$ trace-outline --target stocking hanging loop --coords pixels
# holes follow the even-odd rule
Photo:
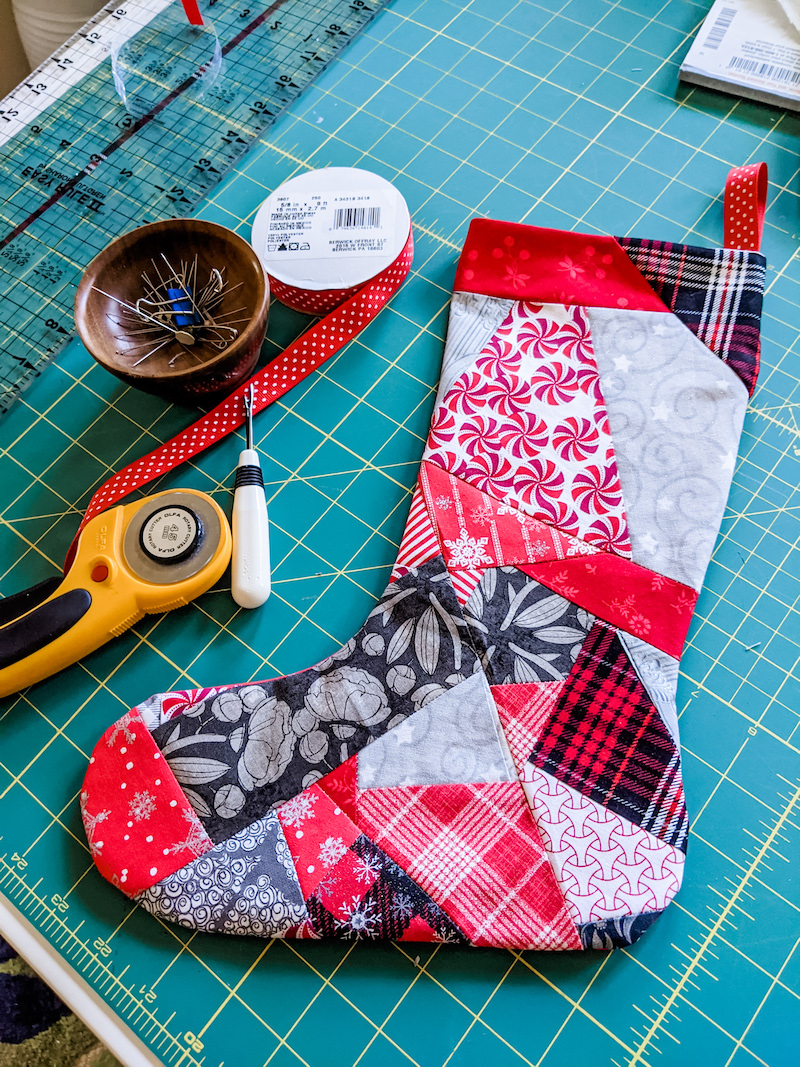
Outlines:
[[[761,162],[733,168],[729,173],[726,182],[724,198],[724,247],[758,252],[761,243],[768,187],[768,172],[766,163]]]

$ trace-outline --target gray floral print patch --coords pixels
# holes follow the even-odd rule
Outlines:
[[[571,670],[594,619],[589,613],[556,594],[514,566],[486,569],[464,608],[464,615],[481,658],[481,662],[491,685],[565,680]]]
[[[220,841],[321,778],[369,743],[472,675],[478,664],[469,631],[440,556],[390,584],[359,633],[341,649],[311,669],[263,683],[235,685],[190,707],[182,714],[155,727],[152,735],[213,842]]]

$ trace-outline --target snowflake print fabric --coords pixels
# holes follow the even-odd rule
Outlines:
[[[533,228],[483,219],[472,222],[457,271],[444,362],[428,440],[390,583],[355,636],[321,662],[290,676],[242,683],[201,678],[204,687],[147,696],[105,733],[94,750],[80,799],[89,848],[103,875],[158,918],[212,935],[446,942],[520,950],[607,950],[635,943],[681,889],[689,827],[681,770],[676,697],[680,654],[724,510],[746,405],[758,365],[757,321],[764,270],[756,255]]]
[[[172,772],[137,709],[133,709],[105,732],[91,757],[80,798],[89,844],[98,869],[128,895],[132,896],[179,870],[187,863],[209,851],[213,846],[186,794]],[[113,790],[113,801],[103,801]]]
[[[627,524],[614,452],[587,317],[582,308],[518,302],[472,365],[456,379],[435,414],[424,459],[567,535],[626,556],[630,554]],[[464,534],[450,551],[458,554],[452,566],[474,566],[484,561],[482,539]]]
[[[408,940],[464,944],[468,940],[447,915],[408,875],[368,838],[362,835],[356,839],[340,862],[308,901],[307,934],[316,937],[340,937],[346,940],[375,940],[379,939]]]

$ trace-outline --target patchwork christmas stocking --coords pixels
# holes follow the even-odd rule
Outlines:
[[[725,506],[748,396],[755,385],[764,259],[756,252],[604,238],[478,219],[472,223],[458,267],[439,394],[407,526],[390,584],[357,635],[321,664],[285,678],[150,696],[109,729],[94,749],[81,799],[88,839],[99,871],[152,914],[196,929],[262,936],[432,940],[526,949],[608,948],[633,942],[664,909],[680,887],[687,837],[675,698],[678,660]]]

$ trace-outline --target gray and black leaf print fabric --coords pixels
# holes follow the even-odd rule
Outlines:
[[[554,593],[515,567],[487,569],[464,607],[464,615],[490,685],[564,680],[570,672],[594,619],[589,613]]]
[[[607,951],[620,947],[625,947],[635,943],[662,912],[645,912],[641,914],[612,917],[579,925],[579,933],[584,948]]]
[[[359,633],[341,649],[311,669],[263,683],[235,685],[152,730],[156,742],[212,840],[218,842],[262,816],[263,811],[305,789],[369,743],[472,675],[478,662],[470,634],[440,556],[390,584]]]
[[[270,813],[138,896],[136,901],[153,914],[194,929],[258,936],[274,936],[307,919],[307,911],[288,846],[278,819],[274,813]]]

